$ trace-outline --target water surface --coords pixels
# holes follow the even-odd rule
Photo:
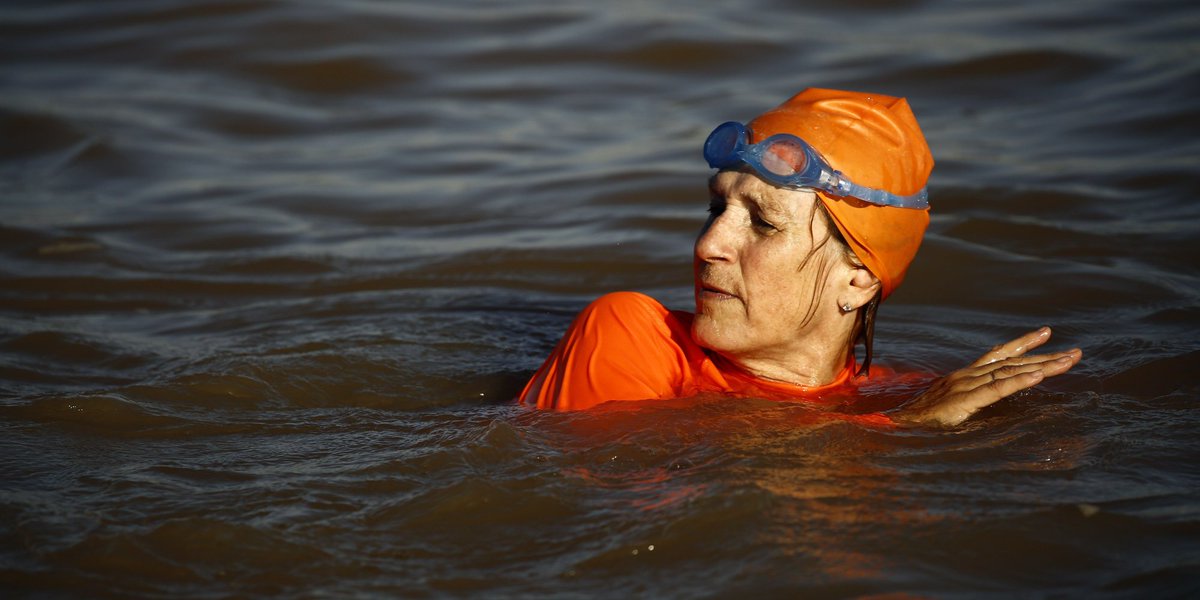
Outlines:
[[[842,597],[897,592],[934,596],[1193,596],[1200,592],[1200,480],[1197,399],[1200,388],[1200,110],[1200,11],[1187,2],[905,1],[694,3],[676,1],[358,2],[146,0],[97,3],[14,1],[0,8],[0,361],[0,585],[19,596],[714,596]],[[748,119],[806,86],[858,89],[908,97],[935,153],[930,233],[905,284],[880,310],[876,360],[902,372],[943,373],[962,366],[991,345],[1043,324],[1054,326],[1054,347],[1082,346],[1086,358],[1072,373],[990,408],[956,431],[883,431],[815,419],[806,405],[711,398],[565,414],[535,413],[509,401],[583,305],[608,290],[643,290],[674,308],[690,307],[690,247],[708,206],[700,144],[716,122]],[[920,382],[866,385],[858,409],[895,406],[921,391]]]

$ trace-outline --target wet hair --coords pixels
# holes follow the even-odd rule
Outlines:
[[[875,322],[878,309],[882,299],[882,286],[871,299],[857,311],[857,319],[850,337],[849,352],[854,357],[857,344],[862,343],[864,347],[863,359],[855,375],[860,376],[867,374],[873,357],[873,339]],[[818,244],[814,245],[814,253],[832,240],[844,259],[856,267],[864,268],[864,264],[849,245],[820,201],[816,201],[812,219],[820,218],[824,219],[830,234]],[[814,305],[818,299],[814,297]],[[828,273],[829,266],[824,272]]]
[[[823,220],[827,233],[820,241],[815,241],[811,249],[798,266],[798,271],[805,269],[813,259],[822,253],[828,243],[833,242],[835,246],[833,249],[840,257],[856,267],[865,268],[863,263],[849,245],[822,203],[819,199],[814,199],[814,208],[809,217],[809,229],[814,232],[817,218]],[[851,333],[848,351],[851,356],[856,356],[855,350],[860,341],[864,347],[864,357],[855,375],[860,377],[868,372],[873,356],[873,342],[874,328],[877,311],[882,299],[882,286],[874,296],[858,311],[857,320]],[[823,286],[817,285],[810,300],[808,311],[801,323],[806,324],[814,318],[821,298]],[[817,281],[824,281],[833,267],[832,261],[827,261],[818,268]],[[748,166],[743,165],[740,170],[753,173]],[[710,185],[717,175],[710,177]]]

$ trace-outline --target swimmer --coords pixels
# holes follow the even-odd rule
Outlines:
[[[695,243],[693,259],[695,312],[671,311],[645,295],[622,291],[602,296],[583,310],[519,396],[519,401],[542,409],[577,410],[612,401],[684,398],[706,393],[800,401],[827,396],[870,375],[875,317],[879,306],[902,282],[930,219],[925,186],[934,162],[920,128],[905,99],[881,95],[808,88],[746,124],[730,121],[715,128],[704,144],[704,155],[711,169],[709,216]],[[966,367],[934,381],[928,390],[896,409],[865,417],[868,423],[953,427],[994,402],[1068,371],[1082,358],[1080,349],[1043,354],[1029,354],[1050,340],[1051,330],[1044,327],[997,346]],[[861,344],[864,360],[856,365],[856,348]]]

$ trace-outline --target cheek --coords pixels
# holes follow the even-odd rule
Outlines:
[[[743,275],[752,295],[758,297],[759,301],[764,302],[771,300],[770,304],[777,304],[784,298],[791,297],[798,288],[803,287],[805,276],[799,270],[803,255],[798,253],[796,249],[786,246],[778,249],[768,248],[752,253],[747,253],[743,261]]]
[[[746,261],[747,285],[751,299],[751,318],[756,321],[769,322],[777,326],[784,326],[792,321],[798,321],[804,318],[818,293],[818,286],[824,287],[827,282],[817,281],[817,273],[821,270],[819,257],[814,256],[801,270],[805,250],[792,246],[778,252],[764,253]]]

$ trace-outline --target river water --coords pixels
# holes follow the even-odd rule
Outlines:
[[[9,0],[0,9],[0,582],[5,597],[456,596],[518,597],[963,596],[1194,596],[1200,593],[1200,102],[1200,11],[1193,2],[949,0],[700,3],[677,0],[382,1],[126,0],[108,2]],[[707,398],[556,415],[515,406],[510,400],[584,304],[608,290],[646,291],[675,309],[690,307],[690,247],[708,206],[700,143],[717,122],[748,119],[808,85],[907,96],[938,160],[930,185],[934,221],[906,284],[880,309],[875,360],[900,372],[948,373],[997,343],[1045,323],[1055,328],[1052,348],[1083,347],[1084,360],[1073,372],[990,408],[954,431],[886,431],[814,418],[805,404]],[[889,408],[915,395],[928,378],[865,386],[855,409]]]

